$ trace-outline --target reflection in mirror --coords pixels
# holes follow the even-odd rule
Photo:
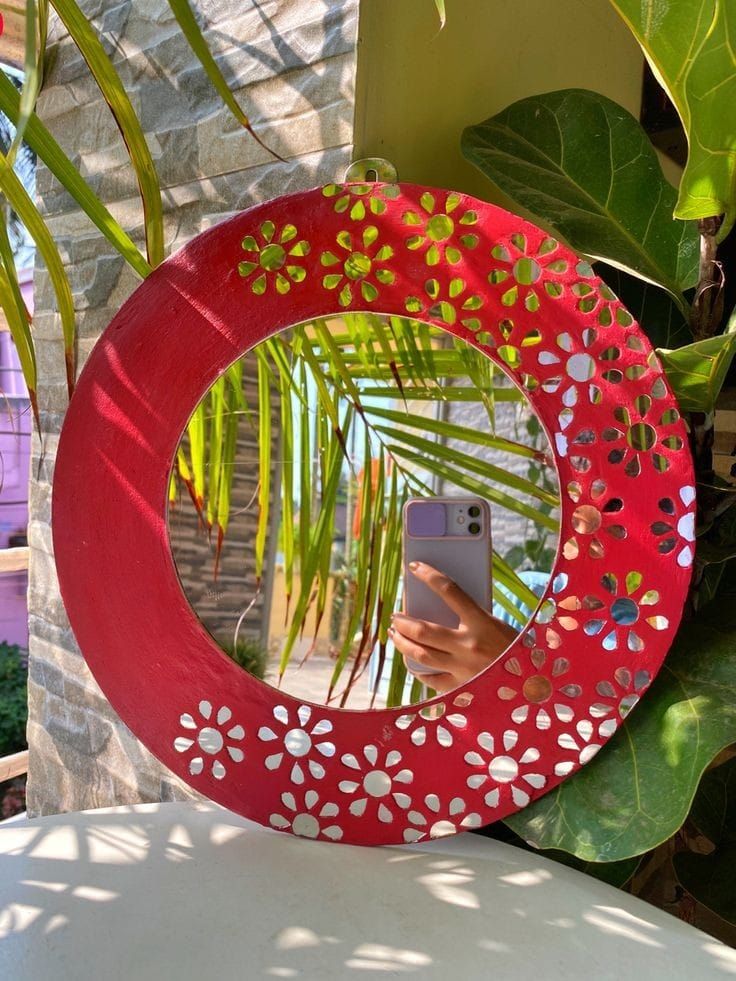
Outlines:
[[[415,703],[456,688],[447,705],[462,704],[462,685],[502,653],[536,606],[556,554],[559,498],[556,474],[545,435],[521,391],[479,350],[446,332],[416,321],[365,313],[345,315],[292,328],[259,344],[221,376],[196,408],[177,451],[169,486],[169,533],[176,566],[189,603],[224,651],[246,670],[301,699],[354,710]],[[463,588],[450,596],[433,570],[446,574]],[[580,525],[595,525],[592,515],[580,515]]]

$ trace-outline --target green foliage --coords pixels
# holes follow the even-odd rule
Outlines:
[[[102,93],[117,124],[140,188],[148,262],[141,254],[126,231],[115,220],[33,111],[42,80],[49,1],[27,0],[26,9],[25,81],[20,96],[6,72],[0,70],[0,109],[16,128],[16,140],[0,154],[0,188],[44,258],[54,287],[62,323],[69,395],[73,390],[75,374],[76,323],[68,280],[56,245],[42,216],[14,173],[13,164],[21,138],[33,149],[107,238],[112,247],[143,277],[164,259],[164,222],[158,175],[140,123],[121,78],[104,47],[92,21],[82,12],[76,0],[53,0],[52,4]],[[207,75],[231,111],[252,136],[258,138],[224,82],[186,0],[171,0],[171,8]],[[4,269],[0,269],[0,301],[22,355],[22,373],[34,400],[36,387],[34,338],[13,302],[12,289]]]
[[[507,821],[518,834],[540,847],[562,849],[586,861],[615,861],[641,854],[673,835],[685,821],[703,772],[720,751],[733,742],[736,731],[736,608],[732,603],[715,617],[703,613],[682,625],[668,658],[645,697],[644,707],[638,707],[600,753],[575,776]]]
[[[163,213],[159,180],[141,125],[123,84],[92,25],[74,0],[52,0],[55,9],[78,48],[112,112],[125,143],[138,182],[143,208],[146,243],[149,263],[154,267],[164,259],[164,240]]]
[[[151,268],[130,237],[112,216],[78,171],[36,114],[32,113],[26,122],[24,137],[26,144],[44,163],[108,240],[113,247],[141,277],[147,276]],[[20,121],[20,97],[10,77],[0,70],[0,109],[13,124]]]
[[[669,293],[654,285],[603,262],[596,262],[595,270],[619,298],[642,328],[655,348],[663,348],[672,349],[689,343],[692,339],[692,333],[686,318]]]
[[[279,668],[283,674],[309,619],[318,626],[327,609],[329,587],[339,586],[331,640],[337,652],[331,687],[344,699],[373,651],[385,660],[390,615],[396,606],[401,570],[401,510],[408,495],[427,496],[432,475],[527,519],[531,540],[526,563],[550,565],[558,526],[555,514],[559,503],[553,468],[538,447],[539,430],[521,440],[496,436],[491,421],[496,398],[521,397],[483,353],[439,329],[400,318],[357,313],[330,324],[308,323],[270,339],[253,350],[257,361],[258,415],[229,401],[227,380],[221,378],[196,410],[177,458],[178,476],[186,482],[205,524],[222,529],[230,499],[224,505],[218,473],[232,469],[235,443],[222,453],[221,440],[234,418],[258,435],[259,505],[255,548],[256,574],[262,567],[275,495],[280,496],[279,544],[283,553],[287,606],[287,634]],[[489,415],[489,425],[472,428],[397,402],[397,392],[419,392],[439,405],[459,395],[467,396]],[[502,556],[493,554],[494,599],[515,611],[502,585],[533,609],[538,603]],[[348,516],[357,504],[361,527],[353,539],[350,526],[343,555],[334,546],[337,509],[350,501]],[[402,658],[394,658],[388,698],[400,701],[404,682]],[[280,474],[276,475],[271,416],[276,406],[280,411]],[[528,461],[529,476],[519,476],[511,464],[515,458]],[[477,449],[498,453],[500,465],[491,465]]]
[[[682,412],[712,412],[736,351],[736,332],[706,338],[674,350],[658,350],[658,353]]]
[[[0,208],[0,307],[4,312],[23,372],[36,419],[38,421],[36,404],[37,370],[35,352],[31,330],[31,319],[21,294],[4,211]]]
[[[284,159],[266,146],[253,129],[250,122],[230,90],[204,38],[188,0],[169,0],[169,5],[183,33],[204,69],[211,83],[237,122],[265,149],[279,160]]]
[[[736,5],[730,0],[682,0],[666,3],[661,0],[610,0],[636,37],[655,73],[677,109],[688,137],[688,161],[681,180],[675,215],[682,219],[696,219],[725,214],[722,236],[731,228],[736,217],[736,128],[733,117],[736,100]]]
[[[696,284],[698,263],[698,235],[694,223],[674,222],[671,217],[677,194],[664,177],[654,149],[637,121],[625,109],[603,96],[585,90],[571,89],[522,99],[491,118],[462,132],[462,153],[525,211],[564,238],[576,250],[667,289],[682,310],[687,308],[683,292]]]
[[[22,659],[21,648],[0,641],[0,757],[26,749],[26,728],[28,712],[27,705],[27,669]]]
[[[68,279],[59,250],[46,224],[40,215],[33,200],[12,168],[4,155],[0,154],[0,190],[35,242],[39,252],[45,263],[56,297],[61,321],[67,373],[67,386],[70,396],[73,389],[75,377],[75,347],[74,343],[76,331],[74,306]],[[29,388],[34,388],[33,384],[29,382]]]
[[[656,347],[683,412],[712,412],[734,355],[732,327],[724,334],[693,341],[688,323],[690,292],[698,276],[698,231],[692,221],[671,221],[672,210],[681,220],[726,215],[722,235],[732,226],[736,205],[736,132],[731,123],[736,92],[736,57],[729,39],[736,33],[736,8],[720,0],[688,0],[663,5],[656,0],[612,0],[640,41],[654,69],[678,108],[690,141],[690,155],[678,196],[664,179],[654,151],[639,124],[624,110],[598,94],[573,89],[524,99],[463,133],[463,153],[522,209],[596,261],[599,274],[624,301]],[[646,703],[582,771],[506,822],[518,835],[568,862],[593,863],[585,871],[630,875],[639,856],[675,835],[689,816],[695,825],[709,825],[715,847],[711,854],[677,853],[674,865],[681,882],[695,898],[725,917],[736,919],[732,885],[736,859],[731,769],[723,767],[703,777],[716,755],[736,739],[736,630],[734,576],[736,568],[736,490],[717,480],[715,486],[698,488],[704,494],[691,609],[696,614],[682,626],[665,665],[646,696]],[[515,564],[524,559],[520,550],[507,557]],[[721,826],[713,833],[716,813]]]
[[[224,652],[237,664],[250,674],[261,680],[264,678],[267,666],[268,652],[256,638],[239,637],[236,645],[229,639],[225,640],[219,639],[218,643]]]

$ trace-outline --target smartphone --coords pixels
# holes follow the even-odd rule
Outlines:
[[[491,611],[491,564],[492,558],[490,509],[487,501],[478,497],[409,498],[403,510],[404,611],[411,616],[456,629],[460,619],[432,590],[414,576],[408,566],[413,560],[427,563],[451,578],[483,609]],[[442,672],[430,671],[407,660],[408,669],[425,674]]]

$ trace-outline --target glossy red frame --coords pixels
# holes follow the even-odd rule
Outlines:
[[[419,840],[498,820],[549,790],[595,755],[656,675],[677,627],[690,576],[695,489],[684,426],[652,348],[628,313],[585,263],[538,228],[501,209],[459,194],[407,185],[329,185],[259,205],[200,235],[158,268],[126,302],[96,345],[80,378],[62,431],[54,479],[53,522],[55,553],[63,599],[80,648],[101,687],[124,722],[157,757],[198,791],[246,817],[301,835],[369,844]],[[418,318],[448,329],[495,359],[526,392],[554,446],[562,496],[560,549],[549,589],[531,622],[503,656],[461,691],[435,700],[434,712],[402,709],[361,713],[305,704],[250,677],[219,650],[192,610],[176,576],[167,527],[167,485],[176,448],[193,408],[226,367],[263,339],[294,323],[360,309]]]

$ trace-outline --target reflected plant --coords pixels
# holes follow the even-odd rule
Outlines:
[[[498,374],[485,354],[438,328],[397,317],[386,318],[366,313],[300,325],[259,344],[249,356],[256,360],[258,407],[247,405],[243,391],[243,360],[232,366],[197,407],[179,452],[170,490],[172,506],[180,496],[177,484],[183,483],[204,527],[213,534],[216,570],[229,516],[238,426],[250,426],[259,443],[258,525],[254,543],[255,577],[263,576],[271,512],[281,506],[277,536],[283,556],[287,623],[279,670],[282,676],[309,619],[313,650],[323,617],[329,614],[335,663],[327,697],[343,704],[374,652],[378,665],[375,691],[386,670],[390,704],[399,704],[407,677],[403,659],[387,657],[389,619],[400,598],[402,511],[407,497],[432,495],[432,479],[447,481],[460,493],[481,494],[498,507],[524,518],[539,539],[557,534],[558,493],[552,469],[539,449],[494,433],[494,399],[521,403],[523,395]],[[513,613],[514,607],[499,581],[530,608],[538,602],[500,554],[493,553],[494,598]],[[465,403],[469,398],[485,406],[488,428],[461,426],[424,411],[429,404]],[[280,469],[274,472],[273,408],[279,407]],[[512,460],[536,462],[536,480],[516,474]],[[347,509],[345,546],[337,546],[337,509]],[[493,464],[484,458],[483,451],[501,455]]]

